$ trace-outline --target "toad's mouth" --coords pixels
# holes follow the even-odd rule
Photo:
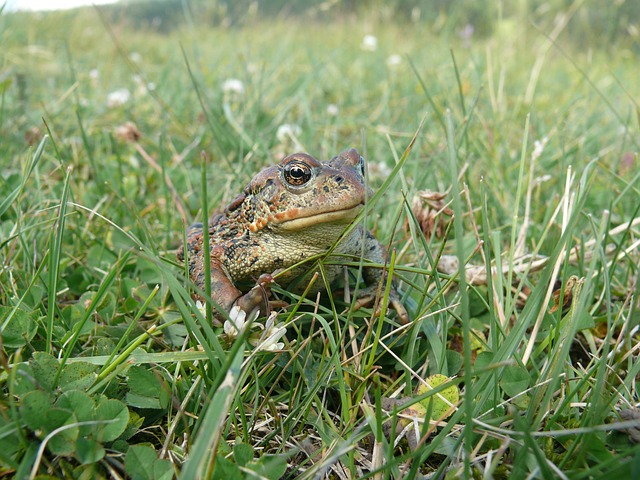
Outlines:
[[[338,224],[347,224],[353,221],[364,207],[363,203],[349,208],[313,214],[309,214],[305,216],[303,212],[294,210],[288,211],[286,215],[281,215],[279,219],[277,214],[274,217],[274,225],[278,230],[287,231],[299,231],[316,225],[329,223]]]

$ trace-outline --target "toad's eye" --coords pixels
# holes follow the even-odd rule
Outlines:
[[[284,167],[284,178],[287,183],[293,186],[301,186],[305,184],[311,180],[312,176],[312,170],[307,164],[299,162],[291,162]]]
[[[361,156],[360,155],[359,161],[359,165],[360,171],[363,176],[365,176],[365,159]]]

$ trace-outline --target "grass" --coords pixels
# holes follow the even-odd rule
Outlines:
[[[204,29],[196,21],[167,35],[123,29],[92,9],[52,22],[50,17],[1,15],[0,118],[2,171],[0,177],[0,318],[2,346],[0,381],[0,471],[5,477],[113,478],[230,477],[261,475],[267,478],[455,478],[594,478],[637,475],[640,447],[631,440],[638,427],[639,324],[638,281],[640,215],[639,94],[633,45],[574,45],[564,27],[580,21],[580,2],[547,25],[533,26],[527,19],[499,18],[488,38],[432,37],[424,24],[385,23],[371,14],[355,25],[269,17],[243,27]],[[362,219],[391,253],[389,261],[414,321],[406,327],[368,309],[354,311],[335,292],[319,301],[272,288],[292,305],[276,317],[288,329],[283,351],[261,352],[248,345],[248,331],[232,342],[194,307],[184,269],[175,259],[187,225],[232,199],[261,168],[298,149],[324,160],[353,145],[368,158],[369,180],[376,193]],[[438,374],[449,378],[444,385],[417,395],[416,388]],[[370,32],[379,38],[376,51],[361,50],[361,39]],[[108,105],[109,94],[127,88],[130,97],[120,105]],[[447,194],[420,204],[412,199],[425,190]],[[240,79],[243,91],[223,91],[227,79]],[[461,400],[446,403],[452,385]]]

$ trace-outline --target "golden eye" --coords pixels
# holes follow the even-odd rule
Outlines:
[[[293,186],[301,186],[305,184],[310,181],[312,177],[312,173],[311,169],[307,164],[299,162],[292,162],[284,166],[284,178],[287,183]]]

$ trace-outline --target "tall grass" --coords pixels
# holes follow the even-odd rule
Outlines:
[[[586,7],[577,3],[539,28],[497,17],[490,36],[441,39],[423,23],[380,22],[368,15],[363,22],[306,22],[301,18],[271,18],[236,28],[204,28],[196,19],[167,35],[127,30],[94,10],[55,18],[1,15],[3,49],[0,70],[0,261],[0,326],[1,330],[0,473],[22,479],[33,475],[157,478],[261,474],[266,478],[565,477],[632,476],[638,456],[638,373],[639,97],[635,60],[629,51],[595,43],[576,48],[567,35]],[[349,287],[318,299],[271,289],[292,305],[276,317],[287,329],[285,349],[274,353],[252,350],[246,333],[232,342],[195,307],[184,270],[174,255],[184,242],[185,227],[229,202],[260,169],[299,149],[324,160],[353,145],[367,155],[369,183],[377,191],[362,219],[390,252],[389,271],[394,273],[413,322],[401,327],[388,310],[350,309]],[[462,398],[433,422],[412,414],[430,398],[439,399],[453,385]],[[441,205],[417,208],[412,199],[425,190],[446,193]],[[417,394],[415,389],[437,373],[450,378],[445,385]],[[428,207],[440,231],[423,228],[419,220]],[[361,48],[365,33],[378,37],[375,51]],[[230,78],[242,82],[243,89],[223,88]],[[356,271],[364,261],[344,259]]]

